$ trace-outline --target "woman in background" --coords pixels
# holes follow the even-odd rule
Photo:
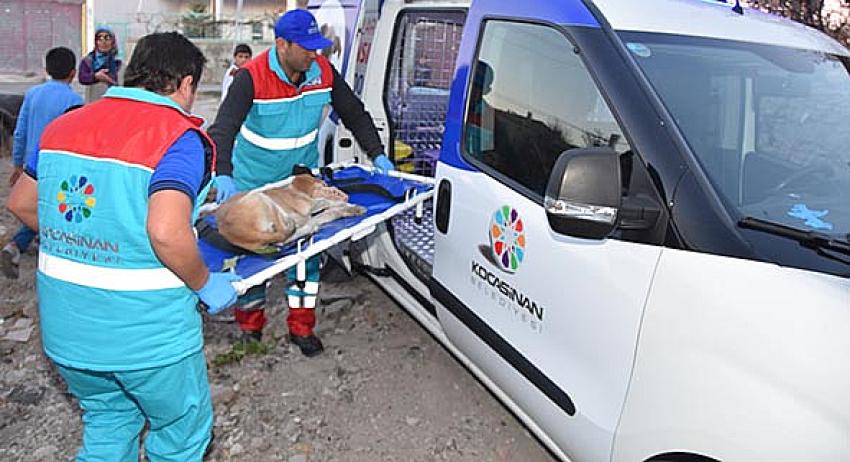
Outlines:
[[[98,26],[95,32],[95,48],[83,58],[79,65],[78,78],[80,83],[86,87],[86,102],[89,103],[100,99],[109,87],[118,84],[118,75],[122,62],[117,56],[118,50],[117,43],[114,32],[108,26]]]

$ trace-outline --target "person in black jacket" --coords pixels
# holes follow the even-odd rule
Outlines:
[[[384,173],[395,168],[387,157],[371,117],[361,102],[327,59],[315,52],[332,44],[321,34],[315,19],[307,10],[292,10],[280,17],[275,28],[275,46],[260,54],[238,71],[209,133],[217,146],[217,202],[222,202],[238,191],[251,190],[289,177],[296,166],[318,167],[317,137],[325,106],[330,103],[379,171]],[[323,345],[313,331],[319,282],[319,256],[308,259],[306,281],[296,281],[294,268],[289,274],[290,285],[286,289],[289,311],[287,321],[291,341],[308,357],[323,352]],[[264,324],[265,286],[256,286],[239,299],[235,314],[245,341],[259,341]]]

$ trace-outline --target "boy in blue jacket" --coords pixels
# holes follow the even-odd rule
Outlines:
[[[70,49],[63,47],[56,47],[46,53],[46,70],[52,79],[27,91],[19,113],[13,139],[12,157],[13,169],[9,181],[12,187],[22,173],[27,160],[31,157],[37,148],[42,132],[47,125],[71,107],[84,104],[82,98],[72,90],[70,85],[76,74],[76,57]],[[0,270],[8,278],[14,279],[18,277],[18,267],[21,254],[26,251],[37,234],[26,225],[22,225],[12,239],[0,252]]]

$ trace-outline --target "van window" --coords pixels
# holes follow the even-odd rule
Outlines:
[[[389,73],[384,98],[392,129],[394,159],[399,170],[422,175],[432,176],[441,147],[449,96],[449,88],[452,79],[466,12],[459,10],[421,12],[409,11],[401,14],[397,23],[390,58]]]
[[[623,34],[627,46],[674,118],[705,173],[735,217],[752,217],[807,231],[819,231],[846,240],[850,229],[850,134],[845,127],[850,114],[850,97],[846,90],[850,77],[850,58],[812,50],[801,50],[770,45],[676,35],[631,32]]]
[[[516,183],[529,194],[542,199],[554,162],[563,151],[575,148],[611,145],[620,153],[630,151],[628,144],[594,82],[570,41],[558,30],[550,26],[493,20],[487,22],[479,44],[478,57],[472,69],[472,81],[464,125],[463,150],[471,161]]]

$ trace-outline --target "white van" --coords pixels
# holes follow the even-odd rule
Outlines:
[[[436,176],[437,192],[433,207],[421,223],[411,215],[397,217],[352,257],[485,384],[560,458],[579,461],[850,461],[850,269],[850,103],[849,52],[827,36],[786,20],[722,2],[694,0],[475,0],[471,2],[365,1],[359,14],[370,26],[359,28],[352,43],[360,58],[345,74],[376,119],[400,169]],[[364,158],[341,126],[333,136],[334,161]]]

